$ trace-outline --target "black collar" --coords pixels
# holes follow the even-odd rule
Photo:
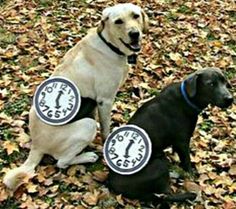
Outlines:
[[[101,39],[112,51],[121,56],[125,56],[124,57],[126,56],[121,50],[120,52],[120,49],[116,47],[105,39],[102,35],[101,32],[98,32],[98,35]],[[133,54],[128,56],[127,56],[127,60],[128,64],[136,64],[137,62],[137,54]]]

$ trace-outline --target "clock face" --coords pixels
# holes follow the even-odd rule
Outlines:
[[[74,118],[74,116],[78,113],[80,106],[81,100],[79,91],[76,85],[71,81],[65,78],[56,76],[58,77],[52,77],[46,80],[38,87],[34,96],[34,105],[36,112],[37,116],[44,122],[51,125],[62,125],[67,123]]]
[[[148,162],[151,156],[151,143],[150,139],[145,131],[139,127],[134,125],[127,125],[117,129],[109,135],[105,142],[103,151],[104,153],[105,160],[110,168],[115,172],[124,175],[128,175],[133,174],[141,170]]]

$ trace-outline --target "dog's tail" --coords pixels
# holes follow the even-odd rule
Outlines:
[[[9,171],[4,177],[3,182],[8,188],[14,191],[21,185],[27,181],[27,180],[33,176],[35,167],[38,165],[41,160],[43,156],[43,153],[35,149],[31,149],[28,157],[24,164],[19,167]]]

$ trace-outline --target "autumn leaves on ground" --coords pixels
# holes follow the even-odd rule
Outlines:
[[[37,173],[34,178],[21,187],[14,193],[7,191],[2,183],[2,178],[5,172],[23,163],[29,153],[30,139],[28,128],[28,113],[36,86],[49,76],[66,51],[70,48],[86,34],[88,29],[97,25],[100,19],[101,11],[106,7],[123,1],[87,0],[36,0],[32,1],[22,0],[0,0],[0,140],[0,208],[8,209],[27,208],[33,209],[37,208],[44,209],[48,208],[107,209],[123,208],[127,209],[144,208],[138,201],[129,200],[109,192],[104,183],[107,175],[107,170],[102,157],[102,143],[98,136],[89,149],[95,149],[100,156],[99,162],[93,164],[71,166],[67,169],[58,169],[51,158],[46,157],[37,169]],[[118,92],[112,113],[112,127],[126,123],[135,110],[147,99],[157,93],[165,86],[171,82],[178,81],[188,74],[202,67],[209,66],[215,66],[221,68],[232,84],[232,91],[235,97],[236,79],[236,6],[233,0],[221,1],[217,0],[207,1],[149,0],[145,1],[131,1],[142,7],[150,18],[150,29],[143,42],[143,47],[136,66],[130,69],[129,76],[125,84]],[[191,142],[191,159],[194,163],[200,176],[193,178],[189,178],[179,169],[177,156],[168,149],[167,154],[173,165],[172,172],[172,192],[185,190],[194,191],[198,194],[197,201],[179,204],[173,204],[172,208],[218,209],[232,209],[236,207],[236,107],[235,105],[225,111],[210,107],[200,116],[198,125]]]

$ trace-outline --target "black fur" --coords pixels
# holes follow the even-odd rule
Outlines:
[[[95,100],[88,98],[81,97],[81,104],[78,114],[68,123],[71,123],[81,119],[84,118],[88,117],[89,118],[93,118],[94,120],[95,116],[95,111],[97,106],[97,102]]]

